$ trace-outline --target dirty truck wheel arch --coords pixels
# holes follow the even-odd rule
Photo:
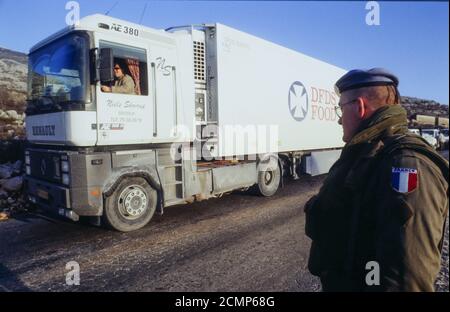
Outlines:
[[[131,168],[124,168],[112,175],[109,179],[105,184],[103,188],[103,194],[105,197],[111,195],[115,190],[123,179],[127,178],[138,177],[144,178],[151,187],[155,189],[158,193],[162,191],[161,185],[160,181],[159,176],[155,169],[151,168],[138,168],[135,167]]]

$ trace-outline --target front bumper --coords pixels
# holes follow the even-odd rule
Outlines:
[[[103,200],[102,189],[104,182],[109,175],[111,166],[110,153],[106,152],[98,153],[90,153],[74,151],[50,150],[44,149],[30,148],[26,150],[27,166],[27,174],[25,178],[25,185],[26,191],[31,201],[44,210],[68,217],[72,219],[76,219],[80,216],[101,216],[103,213]],[[62,183],[65,173],[69,177],[67,185]],[[63,167],[62,163],[63,161],[69,162]]]
[[[25,187],[29,200],[47,212],[53,214],[57,214],[71,219],[78,222],[79,216],[71,208],[71,203],[70,190],[63,187],[26,176],[25,179]]]

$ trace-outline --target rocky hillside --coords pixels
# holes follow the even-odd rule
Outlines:
[[[408,112],[408,118],[415,114],[420,114],[424,115],[444,117],[448,117],[449,113],[449,106],[447,105],[441,104],[437,102],[432,100],[428,100],[404,96],[406,97],[402,97],[402,105]]]
[[[0,139],[19,137],[24,137],[24,131],[23,126],[24,112],[26,103],[27,75],[27,55],[22,53],[0,48]]]
[[[22,53],[0,48],[0,109],[7,110],[15,110],[21,114],[24,110],[26,95],[27,83],[27,55]]]

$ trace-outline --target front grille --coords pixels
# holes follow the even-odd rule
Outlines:
[[[37,178],[45,180],[50,182],[61,183],[61,166],[60,168],[61,158],[60,160],[61,155],[57,153],[46,152],[34,151],[30,151],[30,158],[31,176]]]

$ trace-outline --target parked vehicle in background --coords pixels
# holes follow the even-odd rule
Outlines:
[[[423,129],[421,130],[422,136],[423,137],[426,139],[424,135],[428,135],[433,137],[436,141],[435,145],[432,144],[436,149],[438,149],[440,148],[439,135],[439,129],[435,129],[430,128],[426,129]],[[431,141],[429,141],[430,143],[431,144]]]
[[[442,149],[448,148],[449,144],[449,130],[448,128],[446,129],[442,129],[440,130],[439,139],[440,142],[439,143]]]
[[[439,144],[437,139],[432,135],[428,133],[424,132],[422,132],[422,136],[433,148],[437,149],[439,148]]]
[[[428,128],[426,129],[422,129],[422,134],[425,133],[426,133],[433,136],[433,137],[438,138],[439,134],[439,129],[434,129]]]
[[[410,128],[409,131],[410,132],[423,137],[426,141],[436,149],[443,149],[447,147],[448,149],[448,144],[449,140],[448,135],[448,129],[432,129],[430,128],[426,129]]]

